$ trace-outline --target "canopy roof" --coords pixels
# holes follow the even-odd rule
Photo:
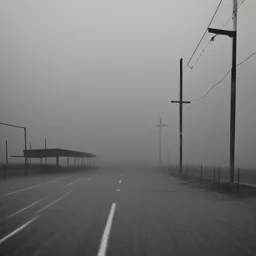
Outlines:
[[[92,158],[97,156],[93,154],[85,152],[75,151],[63,149],[56,148],[54,149],[37,149],[27,150],[23,150],[24,154],[24,156],[26,156],[29,158],[36,158],[53,157],[77,157]]]

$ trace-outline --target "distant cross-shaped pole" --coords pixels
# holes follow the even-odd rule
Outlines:
[[[173,103],[179,103],[179,107],[180,123],[179,127],[180,133],[180,167],[180,173],[182,173],[182,151],[183,153],[182,144],[182,140],[183,122],[183,104],[188,104],[192,102],[188,101],[183,101],[183,60],[181,57],[180,62],[180,100],[178,101],[170,101]]]
[[[164,127],[168,127],[168,125],[164,124],[162,124],[162,121],[160,117],[159,125],[156,126],[159,128],[159,165],[161,165],[162,161],[162,128]]]

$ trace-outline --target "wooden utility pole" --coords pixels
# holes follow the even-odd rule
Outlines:
[[[236,112],[236,68],[237,64],[236,64],[237,42],[237,6],[237,0],[233,0],[233,31],[217,29],[210,28],[207,30],[211,33],[222,35],[226,35],[232,38],[232,59],[231,80],[231,91],[230,112],[230,179],[229,181],[232,188],[234,181],[235,155],[235,134]]]
[[[164,124],[162,124],[162,121],[160,117],[159,125],[156,126],[159,128],[159,165],[163,164],[162,163],[162,128],[164,127],[168,127],[168,125]]]
[[[235,131],[236,111],[236,63],[237,43],[237,0],[233,0],[233,23],[234,35],[232,39],[232,62],[231,83],[231,99],[230,120],[230,185],[232,186],[234,182],[234,178],[235,158]]]
[[[182,135],[183,131],[183,104],[188,104],[192,102],[190,101],[183,101],[183,60],[181,57],[180,62],[180,100],[178,101],[170,101],[173,103],[179,103],[179,127],[180,149],[180,173],[182,173],[183,154],[183,139]]]

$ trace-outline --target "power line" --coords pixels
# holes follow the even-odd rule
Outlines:
[[[255,52],[250,55],[248,57],[238,64],[236,65],[238,66],[242,65],[244,63],[248,60],[254,55],[256,54],[256,52]]]
[[[211,38],[208,42],[206,46],[202,49],[201,53],[197,59],[195,61],[192,66],[188,65],[191,69],[192,69],[201,58],[204,53],[212,41],[214,41],[215,37],[218,36],[217,34]],[[238,5],[236,9],[233,13],[233,14],[225,23],[222,27],[223,28],[225,27],[237,12],[238,10],[241,6],[246,0],[240,0],[240,2],[238,2]],[[205,35],[206,34],[204,34],[202,38],[202,40]],[[192,56],[190,60],[192,59],[193,55]],[[208,28],[210,26],[209,24]],[[195,50],[194,54],[196,52]],[[218,11],[218,8],[217,9]],[[189,65],[189,62],[188,63]]]
[[[220,1],[210,21],[204,33],[199,42],[197,46],[192,54],[192,55],[189,60],[187,64],[188,67],[192,69],[193,67],[192,68],[189,64],[191,60],[195,54],[202,41],[206,34],[208,30],[208,29],[210,26],[218,11],[221,4],[223,0],[220,0]]]
[[[212,37],[207,44],[202,50],[201,53],[194,63],[191,67],[191,70],[193,68],[202,56],[210,44],[214,39],[217,35],[216,35]]]
[[[205,94],[199,98],[192,100],[190,101],[193,102],[199,101],[204,98],[210,93],[212,89],[221,83],[228,75],[231,71],[230,69],[221,80],[214,85],[208,90],[206,94]]]
[[[223,77],[222,79],[215,84],[208,90],[206,94],[205,94],[199,98],[192,100],[190,101],[193,102],[199,101],[201,100],[207,96],[212,90],[213,89],[221,83],[228,75],[231,71],[231,68]],[[254,55],[256,54],[256,52],[254,52],[241,62],[238,64],[236,65],[239,66],[243,64],[247,61]]]
[[[238,5],[232,16],[228,19],[222,27],[223,28],[228,24],[230,20],[232,20],[234,15],[236,14],[238,10],[241,6],[246,0],[240,0],[240,2],[238,2]]]

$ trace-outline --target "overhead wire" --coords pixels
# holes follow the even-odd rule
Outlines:
[[[224,0],[220,0],[220,1],[210,21],[204,33],[195,49],[192,54],[187,64],[188,67],[192,69],[192,68],[194,68],[189,65],[191,60],[195,54],[202,41],[206,34],[208,29],[210,26],[218,11],[220,6],[223,1]]]
[[[228,75],[231,71],[231,69],[223,76],[224,77],[215,84],[202,96],[196,99],[190,101],[193,102],[199,101],[201,100],[207,96],[212,90],[213,89],[221,83]],[[243,64],[247,61],[253,56],[256,55],[256,52],[253,52],[252,54],[248,56],[248,57],[238,64],[235,66],[239,66]]]
[[[253,52],[252,54],[248,56],[248,57],[238,64],[236,65],[239,66],[241,65],[248,60],[254,55],[256,54],[256,52]]]
[[[231,17],[226,21],[222,27],[223,29],[229,22],[229,21],[233,19],[234,15],[235,14],[236,14],[238,10],[241,6],[246,0],[240,0],[240,2],[238,2],[236,10],[235,9]]]
[[[192,69],[200,59],[210,44],[215,38],[217,35],[216,35],[212,37],[208,42],[206,46],[202,49],[201,53],[198,58],[197,58],[193,64],[190,68]]]
[[[209,89],[206,94],[199,98],[191,101],[192,102],[198,101],[206,97],[211,91],[214,88],[222,82],[228,75],[231,71],[230,69],[219,82],[218,82]],[[231,19],[233,19],[234,15],[236,14],[238,10],[241,6],[246,0],[241,0],[237,3],[237,7],[234,11],[232,15],[226,22],[222,27],[222,28],[226,26]],[[205,51],[208,47],[211,41],[215,41],[214,40],[217,35],[216,33],[216,35],[212,37],[206,46],[202,51],[201,53],[194,63],[192,67],[188,66],[191,68],[195,67],[194,66],[199,60]],[[256,52],[254,52],[244,60],[238,64],[236,65],[239,66],[241,65],[249,59],[254,55],[256,54]],[[221,3],[222,2],[220,2],[213,17],[214,18],[218,10]],[[211,21],[207,28],[206,30],[208,29],[211,23]],[[192,57],[189,59],[191,60],[193,56],[192,54]],[[204,34],[202,38],[203,38],[205,34]],[[202,39],[201,40],[202,42]],[[189,62],[188,63],[189,65]]]
[[[212,41],[214,41],[215,37],[218,36],[217,34],[215,35],[210,39],[206,45],[202,50],[199,56],[195,61],[193,64],[194,65],[188,65],[191,60],[193,58],[193,54],[192,56],[189,61],[187,65],[189,67],[192,69],[201,58]],[[225,27],[237,12],[238,10],[241,6],[246,0],[240,0],[237,5],[237,7],[235,11],[234,11],[232,15],[225,23],[222,27],[223,28]],[[201,42],[204,37],[211,23],[210,23],[205,32],[205,33],[201,39]],[[217,12],[219,8],[220,7],[217,7]],[[216,15],[215,13],[214,18]],[[201,43],[200,41],[199,45]],[[192,53],[194,54],[196,53]]]
[[[224,76],[224,77],[215,84],[208,90],[206,94],[205,94],[199,98],[192,100],[190,101],[193,102],[199,101],[207,96],[212,90],[213,89],[221,83],[228,75],[231,71],[230,69]]]

